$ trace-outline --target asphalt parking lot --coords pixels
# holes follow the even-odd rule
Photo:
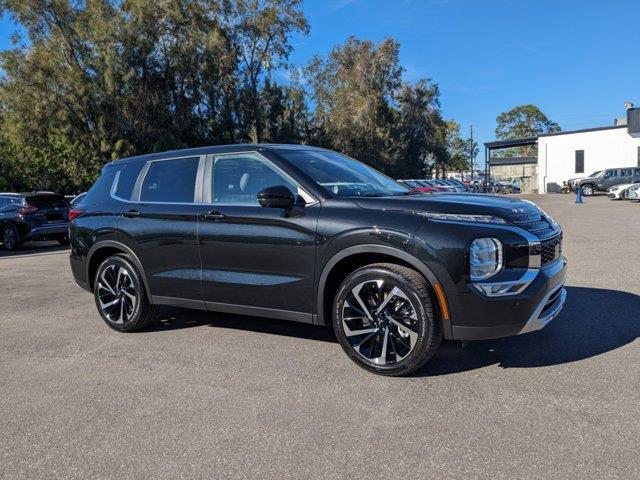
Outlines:
[[[513,338],[473,343],[462,349],[458,343],[445,343],[436,357],[412,378],[383,378],[358,369],[343,353],[329,329],[278,321],[173,309],[163,309],[158,325],[137,334],[119,334],[109,329],[99,318],[91,295],[75,286],[68,267],[67,251],[56,244],[31,246],[17,254],[0,251],[0,472],[1,478],[505,478],[639,478],[640,406],[640,204],[590,197],[577,206],[570,195],[528,196],[558,220],[565,228],[565,254],[569,262],[568,297],[564,311],[545,330]]]

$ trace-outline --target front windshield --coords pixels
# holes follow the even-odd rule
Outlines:
[[[316,183],[335,195],[341,197],[367,196],[372,197],[409,194],[411,190],[376,170],[358,161],[335,152],[316,150],[281,150],[277,152],[313,179]]]
[[[589,178],[591,178],[599,176],[602,172],[603,171],[597,171],[595,172],[590,175],[589,174]]]

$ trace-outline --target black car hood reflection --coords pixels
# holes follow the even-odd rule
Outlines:
[[[354,202],[360,207],[368,209],[378,209],[441,213],[474,214],[495,215],[510,219],[523,214],[537,212],[537,207],[531,202],[514,198],[497,195],[479,194],[455,194],[418,195],[404,196],[371,197],[355,198]]]

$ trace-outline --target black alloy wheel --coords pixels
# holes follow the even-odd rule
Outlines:
[[[4,227],[2,233],[2,242],[5,249],[9,251],[13,251],[19,248],[22,244],[22,240],[20,235],[18,231],[15,226],[10,224],[5,226]]]
[[[149,304],[141,276],[130,260],[125,255],[116,255],[106,259],[97,270],[94,282],[94,298],[100,314],[104,321],[112,328],[119,331],[130,332],[142,329],[154,321],[156,314],[156,307]]]
[[[333,315],[333,324],[336,335],[343,349],[352,360],[364,368],[375,373],[396,376],[408,374],[421,367],[437,350],[442,338],[442,329],[440,321],[433,313],[430,290],[426,280],[417,272],[409,268],[392,264],[376,264],[358,269],[347,277],[339,289],[334,302]]]

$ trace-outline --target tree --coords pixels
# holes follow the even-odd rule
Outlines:
[[[431,157],[440,153],[444,144],[444,128],[439,109],[439,89],[427,79],[411,84],[402,80],[403,70],[399,63],[399,45],[395,40],[387,38],[377,45],[370,41],[364,41],[351,37],[344,44],[336,46],[327,57],[314,56],[304,72],[316,104],[314,115],[316,143],[342,152],[396,177],[409,177],[423,175]]]
[[[497,139],[508,139],[530,137],[561,130],[559,125],[551,120],[536,106],[531,104],[516,107],[506,112],[501,113],[496,119],[497,125],[495,132]]]
[[[425,177],[429,168],[429,164],[434,160],[443,160],[446,156],[446,134],[447,126],[441,117],[438,86],[429,80],[423,79],[413,85],[405,83],[398,94],[396,100],[397,108],[395,125],[398,149],[393,172],[397,177],[402,178]]]
[[[241,67],[241,72],[245,85],[248,90],[249,116],[252,126],[251,139],[258,143],[263,141],[263,126],[261,98],[259,91],[263,73],[271,71],[275,68],[284,66],[292,48],[289,38],[292,33],[300,32],[307,35],[309,28],[306,18],[300,9],[301,0],[236,0],[233,11],[229,16],[231,29],[238,51]]]
[[[530,137],[535,137],[545,133],[560,131],[558,123],[551,121],[537,106],[530,104],[515,107],[507,112],[501,113],[496,119],[497,126],[495,132],[497,139],[510,139]],[[519,150],[521,155],[531,154],[535,153],[535,147],[521,147]]]
[[[15,156],[16,163],[53,165],[59,160],[60,145],[75,146],[67,152],[83,150],[86,156],[65,164],[69,174],[79,172],[70,167],[77,161],[85,162],[81,170],[93,176],[85,181],[90,185],[104,162],[127,155],[209,144],[262,140],[267,108],[261,102],[269,96],[264,81],[271,69],[282,65],[292,48],[288,38],[293,31],[307,31],[308,25],[299,8],[300,0],[180,0],[169,2],[150,0],[93,0],[82,2],[71,0],[0,0],[0,11],[9,15],[24,28],[25,38],[17,38],[14,47],[0,53],[0,139]],[[292,88],[284,88],[283,93],[284,110],[279,115],[288,115],[288,123],[281,119],[276,136],[282,141],[301,141],[300,124],[306,116],[304,95]],[[271,83],[268,88],[274,91],[280,88]],[[23,181],[14,176],[11,184]]]

